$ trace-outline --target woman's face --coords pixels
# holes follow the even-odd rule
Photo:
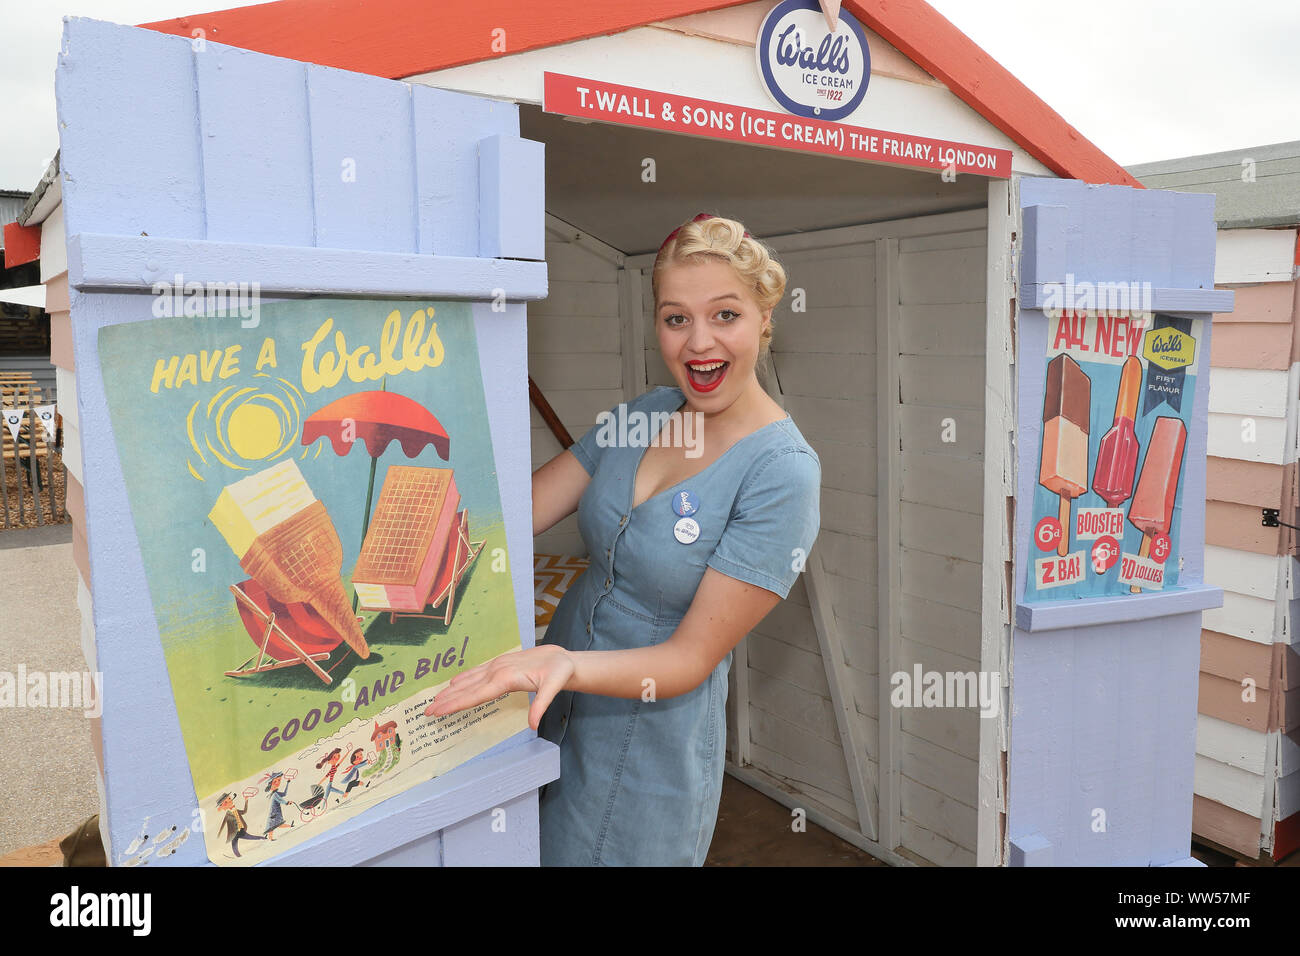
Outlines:
[[[710,257],[694,263],[676,263],[661,272],[655,322],[662,358],[692,407],[705,412],[720,411],[730,406],[755,380],[761,333],[769,324],[772,310],[762,310],[750,291],[729,263]]]

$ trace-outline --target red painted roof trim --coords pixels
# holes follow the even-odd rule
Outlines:
[[[41,247],[41,226],[22,226],[15,222],[4,224],[4,251],[5,267],[9,268],[35,261],[39,258]]]
[[[1141,183],[1080,133],[955,26],[923,0],[844,0],[843,6],[933,76],[1057,175],[1096,184],[1109,183],[1143,188]]]
[[[191,38],[200,29],[207,40],[275,55],[390,78],[400,78],[510,54],[619,32],[649,23],[739,5],[750,0],[632,0],[595,6],[587,0],[549,0],[544,4],[513,0],[441,0],[367,0],[282,0],[141,25],[162,32]],[[1057,175],[1095,183],[1142,185],[923,0],[843,0],[845,8],[947,86],[950,90]]]
[[[750,0],[622,0],[595,5],[588,0],[458,0],[282,0],[140,25],[166,33],[192,37],[195,29],[202,29],[207,40],[280,56],[388,78],[400,78],[496,57],[622,31],[652,22],[743,4]]]

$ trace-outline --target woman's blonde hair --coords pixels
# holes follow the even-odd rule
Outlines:
[[[657,308],[661,272],[672,264],[698,262],[708,256],[729,263],[752,293],[761,310],[773,309],[783,296],[787,281],[784,269],[767,246],[752,237],[738,221],[702,213],[671,232],[658,252],[652,271],[652,289]],[[769,349],[774,322],[760,335],[760,357]]]

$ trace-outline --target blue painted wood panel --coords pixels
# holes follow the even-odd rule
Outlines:
[[[296,246],[315,246],[315,223],[312,181],[300,174],[311,152],[305,64],[211,43],[193,56],[197,76],[202,148],[203,197],[208,229],[202,238],[219,241]]]
[[[85,230],[176,238],[201,238],[206,234],[194,59],[190,40],[81,18],[66,21],[56,77],[56,97],[60,136],[60,165],[67,235]]]
[[[541,196],[525,200],[543,181],[541,145],[519,139],[517,107],[511,104],[271,57],[218,44],[78,18],[68,19],[56,82],[68,235],[80,232],[471,257],[480,256],[479,141],[497,136],[512,165],[509,176],[494,185],[492,230],[518,236]],[[525,255],[510,241],[508,257],[543,259],[540,245]]]
[[[68,239],[69,286],[84,291],[110,291],[136,289],[160,281],[170,282],[179,271],[187,282],[223,282],[240,275],[242,281],[257,281],[262,295],[311,291],[339,295],[397,295],[472,298],[485,289],[505,289],[510,300],[543,299],[547,293],[546,263],[507,259],[490,259],[192,240],[177,240],[81,233]]]
[[[1073,180],[1025,178],[1019,180],[1020,206],[1056,205],[1065,207],[1064,221],[1052,226],[1064,230],[1062,249],[1050,257],[1050,261],[1068,265],[1078,281],[1115,281],[1142,280],[1164,289],[1212,289],[1216,235],[1213,228],[1214,195],[1175,192],[1105,185],[1091,185]],[[1035,273],[1027,260],[1022,260],[1022,281],[1064,281],[1065,276]],[[1061,243],[1059,235],[1052,243]]]
[[[1200,623],[1199,612],[1141,621],[1035,634],[1017,633],[1014,648],[1008,806],[1011,839],[1038,832],[1051,844],[1052,866],[1140,866],[1164,864],[1187,856],[1191,833]]]
[[[311,133],[311,168],[316,206],[316,245],[329,248],[354,248],[394,252],[417,251],[415,191],[416,187],[410,86],[308,64],[307,80]]]
[[[537,828],[527,823],[537,817],[538,796],[536,791],[531,791],[473,817],[468,818],[442,831],[443,864],[447,866],[506,866],[537,865],[541,856]]]
[[[109,838],[116,864],[148,818],[150,829],[185,828],[213,810],[197,807],[105,399],[97,336],[104,326],[153,319],[150,284],[179,272],[194,281],[262,281],[264,292],[425,295],[435,291],[488,301],[499,286],[529,298],[546,294],[545,264],[478,257],[482,226],[478,143],[486,137],[502,137],[518,152],[516,107],[440,91],[430,97],[401,83],[343,73],[206,43],[198,50],[185,39],[88,20],[67,20],[57,82],[69,246],[78,276],[70,292],[98,664],[105,676],[102,728]],[[558,775],[558,749],[526,730],[458,769],[394,797],[286,855],[284,863],[439,861],[444,857],[442,830],[468,820],[451,841],[458,860],[474,859],[480,838],[472,820],[507,804],[515,842],[482,842],[483,860],[535,862],[535,788]],[[531,499],[525,305],[513,301],[500,310],[481,300],[473,310],[522,644],[533,645]],[[195,832],[168,863],[203,863],[203,839]],[[541,183],[541,151],[526,148],[520,180]],[[502,177],[501,190],[517,189],[514,177]],[[439,150],[424,163],[416,150]]]
[[[507,257],[529,259],[544,258],[543,157],[542,144],[494,134],[479,141],[479,197],[481,230],[478,255],[486,257]]]
[[[1200,643],[1200,608],[1217,605],[1220,596],[1203,582],[1205,474],[1211,322],[1206,314],[1183,472],[1180,585],[1187,591],[1018,607],[1013,640],[1008,810],[1008,836],[1035,848],[1032,857],[1059,865],[1159,865],[1186,858],[1190,839]],[[1020,197],[1023,221],[1022,294],[1072,271],[1076,281],[1139,281],[1174,290],[1212,290],[1215,234],[1212,197],[1052,180],[1021,180]],[[1018,311],[1017,480],[1015,595],[1022,595],[1034,556],[1030,524],[1041,437],[1048,320],[1023,297]]]
[[[512,104],[472,97],[424,86],[413,86],[418,204],[419,253],[455,256],[475,256],[479,254],[478,203],[478,137],[490,135],[519,136],[518,109]]]

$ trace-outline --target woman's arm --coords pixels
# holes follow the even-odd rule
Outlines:
[[[571,451],[565,450],[534,472],[532,479],[533,531],[535,537],[576,511],[579,501],[592,478]]]
[[[428,708],[425,715],[442,716],[494,699],[510,691],[536,691],[529,713],[529,726],[536,730],[546,709],[561,689],[624,698],[668,699],[697,688],[725,655],[781,600],[780,595],[707,568],[688,612],[667,642],[650,647],[612,651],[569,651],[551,644],[504,655],[456,676]]]
[[[614,697],[629,698],[667,699],[689,692],[701,684],[729,651],[782,600],[778,594],[728,576],[708,567],[685,616],[669,639],[661,645],[627,650],[570,652],[574,662],[574,673],[563,689]]]

